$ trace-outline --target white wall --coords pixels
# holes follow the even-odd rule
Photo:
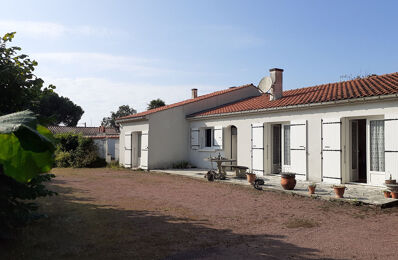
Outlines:
[[[190,140],[189,131],[189,124],[185,117],[185,115],[183,107],[178,107],[166,110],[152,114],[149,118],[149,122],[150,126],[149,131],[149,169],[162,168],[167,168],[171,167],[173,163],[184,160],[188,161],[189,158],[188,153],[188,145]]]
[[[398,108],[397,101],[380,102],[342,105],[322,108],[310,109],[300,109],[283,112],[266,112],[258,114],[223,117],[210,119],[190,120],[190,128],[212,127],[217,126],[229,127],[231,125],[236,125],[238,133],[238,160],[236,164],[249,167],[251,166],[251,155],[250,151],[251,141],[251,123],[266,123],[289,122],[293,120],[307,120],[308,128],[308,165],[307,169],[308,175],[308,179],[312,181],[320,181],[321,175],[321,119],[329,117],[354,117],[378,115],[382,115],[390,113],[398,113]],[[191,163],[201,168],[210,168],[210,163],[204,160],[211,153],[201,150],[193,150],[189,147],[189,159]],[[224,156],[225,147],[221,153]],[[224,143],[226,134],[226,130],[224,133]],[[219,152],[213,150],[213,154]],[[347,153],[342,157],[348,157]],[[349,160],[343,160],[346,164]]]

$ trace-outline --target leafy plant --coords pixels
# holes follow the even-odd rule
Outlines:
[[[106,163],[104,159],[100,158],[99,159],[97,147],[92,139],[84,137],[79,134],[66,133],[64,134],[59,134],[55,136],[57,143],[57,148],[55,154],[55,165],[58,167],[72,167],[76,168],[91,167],[105,167]]]
[[[36,116],[30,111],[24,111],[0,117],[0,224],[0,237],[10,228],[18,224],[25,223],[36,217],[33,213],[37,208],[37,204],[30,202],[24,202],[27,200],[33,200],[39,197],[55,195],[55,193],[46,189],[42,183],[50,180],[54,175],[48,174],[44,174],[50,170],[53,163],[53,152],[55,148],[53,144],[52,136],[49,130],[37,124]]]
[[[24,111],[0,117],[0,164],[3,165],[4,173],[9,176],[20,182],[28,182],[40,173],[45,173],[50,170],[53,163],[53,153],[55,149],[51,132],[44,127],[37,124],[36,116],[30,111]]]

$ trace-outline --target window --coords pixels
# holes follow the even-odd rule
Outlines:
[[[209,129],[205,129],[205,147],[212,147],[212,139],[213,141],[212,134],[212,130],[210,127]]]
[[[290,126],[288,125],[284,125],[283,128],[284,142],[283,146],[284,150],[283,152],[284,156],[284,165],[291,165],[290,150]]]
[[[374,121],[370,121],[370,170],[373,171],[383,172],[385,171],[385,167],[384,142],[384,121],[380,120],[376,120]]]

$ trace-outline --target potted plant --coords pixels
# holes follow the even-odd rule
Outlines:
[[[337,198],[343,198],[344,193],[347,188],[345,185],[334,185],[332,186],[333,188]]]
[[[293,173],[282,173],[281,176],[281,186],[286,190],[293,190],[296,184],[295,174]]]
[[[253,173],[247,172],[249,173],[246,173],[247,180],[250,184],[254,184],[254,183],[256,179],[256,175],[257,174]]]
[[[316,183],[312,183],[308,185],[309,195],[310,193],[310,195],[315,193],[316,185]]]
[[[391,197],[394,199],[398,199],[398,190],[392,190],[391,193]]]
[[[391,191],[387,190],[384,190],[383,193],[384,193],[384,197],[387,198],[391,198]]]
[[[393,177],[392,176],[391,173],[389,179],[387,179],[385,180],[385,184],[396,184],[396,180],[391,178]]]

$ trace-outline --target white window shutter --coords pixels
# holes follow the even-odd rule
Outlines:
[[[321,139],[322,145],[322,176],[323,182],[334,184],[339,184],[342,182],[341,167],[342,156],[341,141],[341,118],[325,118],[321,120],[322,129],[321,130],[322,135]]]
[[[306,180],[307,174],[307,124],[306,120],[292,120],[290,126],[290,143],[291,169],[296,175],[296,179],[302,180]]]
[[[391,175],[393,179],[398,179],[398,139],[397,135],[398,131],[398,114],[386,114],[385,117],[385,155],[385,169],[386,179],[388,179]]]
[[[140,168],[144,169],[148,169],[148,165],[149,147],[148,131],[142,131],[141,136],[141,155],[140,164]]]
[[[199,129],[197,128],[191,128],[191,149],[196,150],[200,147],[199,140]]]
[[[258,176],[263,176],[264,174],[264,124],[262,123],[255,123],[251,125],[251,171],[257,175]]]
[[[132,137],[131,139],[132,135],[131,132],[126,132],[124,138],[124,166],[126,167],[130,167],[133,165],[131,164],[132,158],[132,145],[131,147]]]
[[[214,129],[214,146],[218,149],[223,149],[223,130],[222,126],[215,126]]]

